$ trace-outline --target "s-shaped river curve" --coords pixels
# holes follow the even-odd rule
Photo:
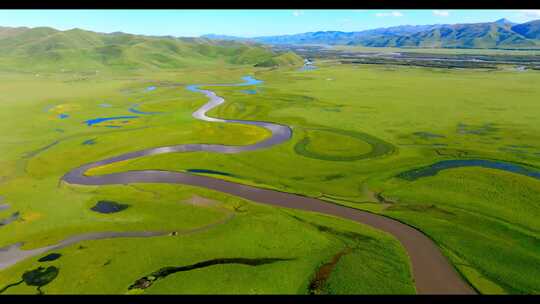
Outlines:
[[[321,200],[288,193],[245,185],[210,177],[170,171],[150,170],[133,171],[96,176],[87,176],[83,174],[89,169],[117,162],[155,154],[201,151],[223,153],[238,153],[266,148],[285,142],[291,138],[292,130],[287,126],[269,122],[220,119],[206,116],[207,112],[225,102],[223,98],[218,96],[212,91],[199,89],[200,85],[191,85],[186,89],[207,95],[209,101],[192,114],[194,118],[210,122],[247,124],[265,128],[271,132],[271,137],[255,144],[243,146],[233,146],[213,144],[187,144],[146,149],[121,155],[81,166],[68,172],[61,180],[67,183],[82,185],[104,185],[138,183],[157,183],[182,184],[202,187],[226,193],[264,204],[300,210],[317,212],[347,219],[371,226],[391,234],[401,242],[411,259],[412,272],[417,292],[421,294],[475,294],[474,290],[463,280],[432,240],[417,230],[398,221],[386,217]],[[140,233],[88,234],[81,238],[73,237],[56,245],[48,246],[47,249],[65,247],[77,240],[116,237],[130,237],[135,236],[148,237],[164,233],[138,232]],[[245,83],[235,84],[203,85],[206,86],[232,86],[256,84],[260,82],[250,77],[244,77]],[[11,247],[20,253],[28,252]],[[2,259],[2,249],[0,251],[0,263]],[[9,252],[9,248],[3,250]]]

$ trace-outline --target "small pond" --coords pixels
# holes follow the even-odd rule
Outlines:
[[[128,208],[130,206],[129,205],[107,200],[102,200],[97,202],[95,206],[91,208],[91,210],[99,213],[103,213],[107,214],[112,213],[116,213],[124,210]]]
[[[56,260],[61,257],[61,254],[59,253],[51,253],[38,259],[38,262],[47,262]]]
[[[87,120],[84,122],[89,126],[90,126],[101,123],[102,122],[114,120],[121,120],[138,118],[140,116],[118,116],[116,117],[112,117],[98,118]],[[107,126],[110,127],[117,127],[115,126]]]

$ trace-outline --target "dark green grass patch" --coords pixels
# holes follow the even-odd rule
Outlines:
[[[296,153],[308,157],[322,160],[337,161],[351,161],[377,157],[393,153],[396,149],[394,146],[368,134],[354,131],[335,129],[306,129],[306,134],[303,139],[298,142],[294,147]]]
[[[33,270],[25,272],[22,276],[21,280],[18,282],[6,285],[4,288],[0,289],[0,294],[12,287],[17,286],[24,282],[29,286],[33,286],[37,287],[38,294],[44,294],[40,288],[48,284],[52,281],[58,276],[59,270],[56,266],[50,266],[46,268],[40,266]]]

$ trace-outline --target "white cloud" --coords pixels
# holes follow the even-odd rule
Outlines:
[[[404,15],[400,12],[398,11],[392,11],[394,12],[382,13],[376,13],[375,16],[380,17],[401,17]]]
[[[524,22],[537,19],[540,19],[540,10],[536,9],[537,10],[533,10],[521,9],[523,10],[515,9],[512,9],[508,10],[504,10],[504,11],[513,13],[512,15],[508,16],[510,19],[520,22]]]
[[[519,11],[524,17],[533,18],[540,18],[540,10],[519,10]]]
[[[304,13],[304,12],[300,10],[296,10],[292,12],[293,16],[297,17],[303,15]]]
[[[441,17],[448,17],[450,15],[449,11],[435,10],[432,11],[433,15]]]

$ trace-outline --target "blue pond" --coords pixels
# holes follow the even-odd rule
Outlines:
[[[63,119],[67,118],[70,116],[68,114],[62,113],[58,115],[58,118]]]
[[[113,117],[99,118],[91,119],[84,122],[89,126],[90,126],[106,121],[116,120],[127,119],[137,118],[140,116],[116,116],[118,117]],[[109,127],[117,127],[115,126],[106,126]]]
[[[256,85],[263,83],[263,81],[259,80],[256,79],[250,76],[245,76],[241,78],[246,82],[239,84],[235,84],[238,86]]]
[[[152,91],[156,89],[156,86],[150,86],[146,88],[146,91]]]
[[[540,171],[527,168],[523,166],[515,164],[497,161],[477,159],[469,159],[465,160],[448,160],[440,161],[429,166],[404,172],[397,175],[397,177],[412,181],[423,177],[434,176],[440,171],[447,169],[466,167],[480,167],[501,170],[518,174],[538,179],[540,179]]]

